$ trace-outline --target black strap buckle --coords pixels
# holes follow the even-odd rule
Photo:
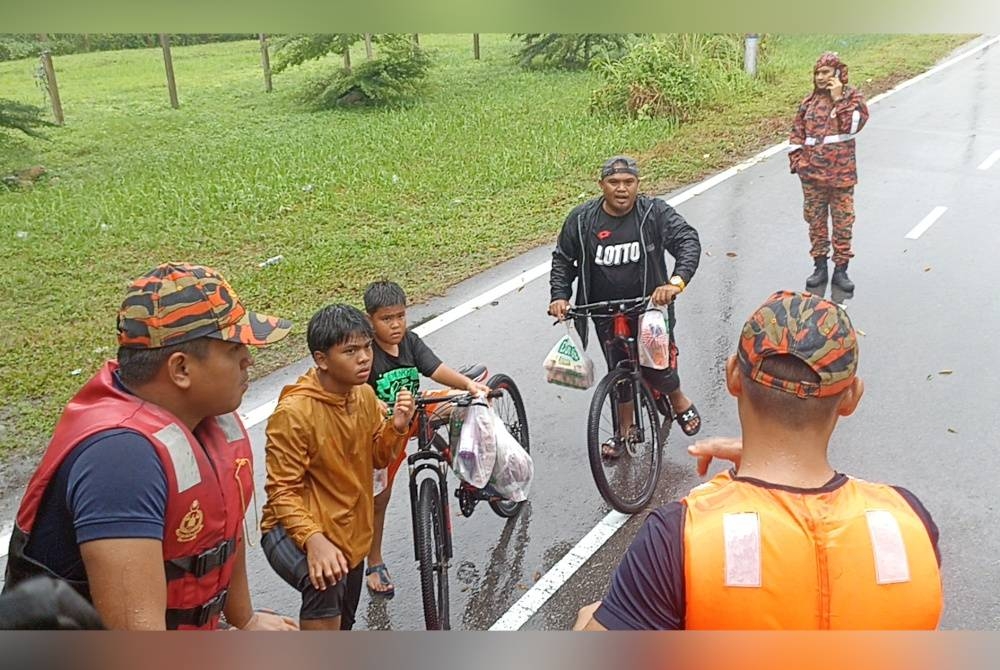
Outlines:
[[[201,578],[226,563],[236,552],[236,538],[230,538],[211,548],[195,556],[177,558],[166,561],[166,575],[168,580],[178,579],[190,574],[197,578]]]
[[[167,609],[166,614],[167,629],[176,629],[183,625],[199,627],[204,627],[214,618],[222,614],[228,595],[228,589],[223,589],[209,600],[197,607],[186,609]]]

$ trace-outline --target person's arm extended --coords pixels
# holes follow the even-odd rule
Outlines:
[[[597,601],[581,608],[578,613],[577,619],[573,627],[572,631],[589,631],[593,632],[608,631],[606,628],[593,618],[594,612],[601,606],[601,601]]]
[[[107,628],[113,630],[166,630],[166,580],[161,541],[146,538],[96,540],[79,545],[86,571],[93,604]]]
[[[310,449],[309,442],[312,429],[305,420],[301,419],[286,407],[279,407],[268,421],[266,432],[265,455],[267,475],[265,487],[267,503],[288,535],[299,547],[303,547],[310,536],[322,532],[322,528],[312,517],[304,502],[302,494],[303,485],[310,463]]]
[[[800,105],[795,117],[789,139],[790,150],[788,154],[791,172],[796,174],[802,154],[802,149],[805,139],[805,103]]]
[[[245,541],[241,537],[236,554],[233,558],[234,564],[224,611],[226,621],[235,628],[242,630],[299,630],[296,622],[290,618],[266,612],[254,612],[249,589],[245,560],[246,546]]]
[[[442,363],[437,368],[429,377],[434,381],[440,384],[456,389],[464,390],[469,393],[474,394],[481,392],[486,393],[490,390],[488,387],[473,380]]]

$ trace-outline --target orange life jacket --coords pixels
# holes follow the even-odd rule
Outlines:
[[[163,543],[163,552],[167,581],[167,628],[211,629],[216,627],[227,595],[235,554],[243,537],[243,517],[253,492],[251,443],[236,413],[205,419],[193,432],[166,410],[119,389],[112,378],[118,364],[109,361],[68,403],[38,468],[29,483],[16,518],[8,566],[8,587],[35,574],[50,574],[47,568],[25,555],[40,504],[49,485],[65,458],[84,440],[101,431],[124,427],[142,434],[153,444],[168,481]],[[73,584],[82,593],[90,598],[87,584]]]
[[[732,478],[725,472],[685,497],[684,552],[687,629],[936,629],[943,607],[940,571],[931,538],[923,522],[904,497],[890,486],[849,478],[840,485],[821,492],[800,492]]]

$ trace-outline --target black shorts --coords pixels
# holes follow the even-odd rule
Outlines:
[[[678,350],[673,335],[673,329],[671,325],[670,336],[670,367],[664,370],[642,367],[643,378],[648,385],[664,394],[672,393],[680,387],[680,382],[677,370],[677,362]],[[613,318],[597,318],[592,320],[595,327],[596,334],[609,371],[617,366],[619,362],[626,359],[627,353],[623,346],[607,346],[613,337]],[[638,333],[638,315],[633,314],[629,316],[630,327],[633,334]]]
[[[262,536],[261,545],[269,564],[284,581],[302,594],[302,603],[299,616],[301,620],[311,620],[341,617],[341,630],[349,630],[353,628],[362,588],[364,561],[355,566],[339,582],[323,591],[317,591],[310,581],[306,555],[287,534],[279,524]]]

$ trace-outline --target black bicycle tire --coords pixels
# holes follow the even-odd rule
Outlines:
[[[416,540],[425,626],[427,630],[449,630],[448,577],[444,562],[444,549],[443,544],[444,522],[441,516],[441,500],[438,482],[434,479],[429,477],[422,480],[419,487],[417,506],[418,523]],[[438,578],[435,583],[435,572]]]
[[[522,395],[513,379],[508,375],[500,373],[492,376],[485,384],[493,390],[503,389],[507,392],[514,404],[520,428],[517,442],[530,454],[530,443],[527,417]],[[516,517],[523,507],[525,501],[517,502],[498,500],[490,500],[489,504],[494,513],[503,518],[508,519]]]
[[[662,463],[662,449],[659,436],[659,414],[649,390],[644,384],[639,384],[639,399],[645,413],[651,422],[651,428],[654,432],[653,451],[654,457],[651,471],[640,497],[634,501],[626,501],[621,498],[608,481],[602,462],[602,451],[599,435],[601,419],[601,410],[615,383],[622,379],[632,377],[628,370],[618,368],[611,371],[597,384],[588,413],[587,438],[589,462],[595,483],[604,500],[616,510],[626,514],[635,514],[647,506],[652,498],[658,485]]]

